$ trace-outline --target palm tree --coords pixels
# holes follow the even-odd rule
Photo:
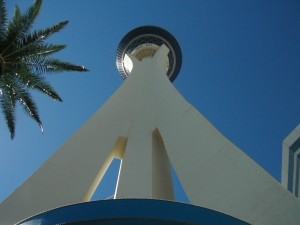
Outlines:
[[[66,45],[60,45],[45,43],[48,38],[55,33],[60,31],[67,25],[68,21],[61,22],[46,29],[31,31],[33,24],[39,13],[42,4],[42,0],[36,0],[28,9],[25,13],[22,13],[17,5],[13,17],[8,22],[4,0],[0,0],[0,106],[10,133],[11,139],[13,139],[15,134],[15,110],[17,102],[23,107],[26,113],[39,124],[42,131],[43,131],[42,123],[39,116],[37,108],[29,92],[31,90],[36,90],[58,101],[63,101],[52,87],[45,79],[43,74],[48,73],[68,71],[78,71],[82,72],[87,70],[86,68],[56,59],[50,57],[52,54],[60,51],[66,47]]]

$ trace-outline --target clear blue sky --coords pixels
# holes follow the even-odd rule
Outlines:
[[[5,198],[34,172],[41,164],[100,108],[122,83],[115,66],[115,55],[117,46],[124,35],[133,28],[143,25],[155,25],[166,29],[174,35],[182,48],[183,60],[182,69],[174,84],[186,99],[190,102],[218,129],[276,179],[280,182],[281,170],[281,151],[282,141],[300,122],[300,1],[296,0],[254,0],[250,1],[226,0],[153,0],[149,1],[133,0],[104,1],[92,0],[85,1],[73,0],[44,0],[41,12],[36,24],[36,28],[49,26],[64,20],[71,20],[67,28],[48,41],[68,45],[67,49],[56,57],[86,66],[90,69],[90,73],[68,73],[47,75],[48,79],[60,94],[65,102],[59,103],[37,93],[33,93],[39,108],[45,131],[42,135],[37,124],[26,116],[20,109],[17,114],[16,138],[11,142],[2,115],[0,119],[0,202]],[[25,10],[33,0],[7,0],[7,8],[10,16],[16,3]],[[110,185],[106,185],[98,198],[106,198],[114,192]]]

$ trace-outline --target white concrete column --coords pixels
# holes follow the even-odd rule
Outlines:
[[[157,199],[175,200],[174,196],[174,192],[172,179],[171,168],[170,162],[161,135],[158,130],[159,129],[155,129],[152,134],[152,186],[153,190],[152,194],[152,198]]]
[[[163,141],[158,131],[154,131],[156,122],[155,111],[160,110],[156,108],[155,102],[160,94],[155,87],[164,75],[164,59],[168,53],[168,49],[164,44],[152,58],[144,58],[141,62],[136,60],[133,56],[128,56],[133,61],[133,69],[128,79],[135,79],[136,87],[139,91],[132,102],[132,111],[133,121],[128,133],[128,143],[122,160],[122,164],[118,180],[118,185],[116,194],[116,198],[156,198],[174,200],[173,186],[169,161],[164,146]]]
[[[120,174],[118,180],[118,185],[116,194],[116,198],[152,198],[152,147],[151,133],[145,134],[145,132],[140,132],[129,136],[127,146],[122,161],[121,169]]]

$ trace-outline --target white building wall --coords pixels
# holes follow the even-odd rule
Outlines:
[[[284,139],[283,143],[282,152],[282,185],[292,193],[299,199],[300,199],[300,124]]]

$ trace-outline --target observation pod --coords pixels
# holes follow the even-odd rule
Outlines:
[[[141,61],[145,58],[153,57],[157,51],[163,44],[166,45],[169,50],[168,55],[164,59],[164,66],[166,74],[171,82],[175,80],[181,68],[182,60],[182,56],[181,49],[176,39],[167,31],[159,27],[155,26],[143,26],[134,29],[125,35],[121,41],[117,49],[116,63],[118,71],[123,79],[126,79],[130,74],[132,70],[133,65],[132,60],[129,56],[130,55],[134,56],[137,60]]]

